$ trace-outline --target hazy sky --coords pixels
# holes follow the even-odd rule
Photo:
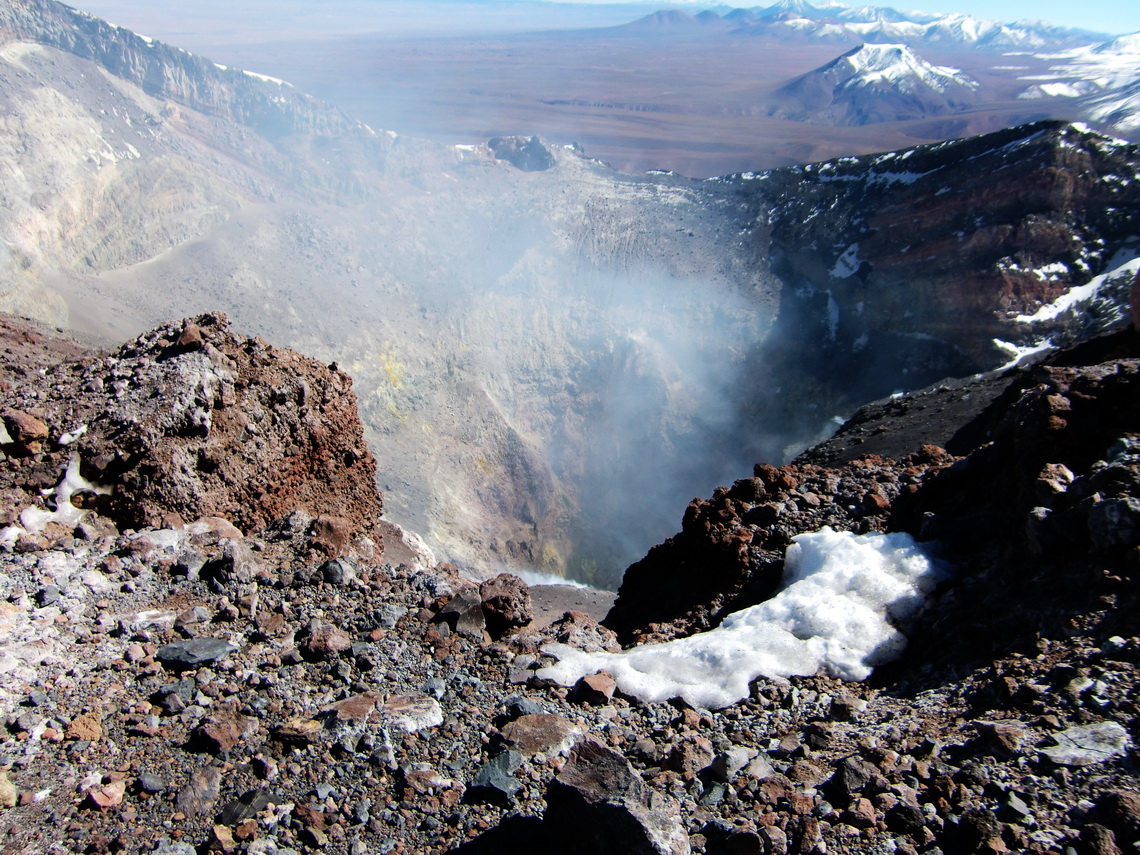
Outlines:
[[[708,8],[767,6],[776,0],[740,0],[723,4],[713,0],[545,0],[320,0],[78,0],[70,0],[70,4],[119,24],[190,49],[233,41],[270,41],[280,38],[317,37],[382,30],[391,34],[450,31],[494,31],[564,29],[618,25],[662,8],[682,8],[692,13]],[[1117,34],[1140,31],[1140,0],[897,0],[871,0],[873,5],[893,5],[902,11],[960,12],[991,20],[1006,22],[1028,18],[1045,20],[1055,24]],[[861,6],[868,0],[849,0],[848,5]]]

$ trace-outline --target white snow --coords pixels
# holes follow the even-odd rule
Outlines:
[[[561,661],[537,673],[567,686],[603,668],[612,673],[622,691],[651,703],[679,697],[695,707],[720,709],[748,697],[750,682],[759,677],[807,676],[822,670],[844,680],[864,680],[875,667],[899,657],[907,641],[900,628],[916,615],[945,573],[907,533],[858,535],[826,529],[797,536],[787,550],[782,590],[767,601],[732,614],[715,630],[662,644],[644,646],[617,653],[588,653],[559,643],[543,647]]]
[[[87,424],[80,424],[77,428],[70,432],[66,432],[59,437],[58,444],[62,446],[71,444],[87,433]]]
[[[978,82],[961,73],[959,69],[932,65],[915,54],[905,44],[866,44],[841,58],[850,66],[853,76],[844,82],[843,86],[865,86],[884,81],[908,90],[910,84],[917,81],[939,92],[944,92],[953,87],[973,89],[979,86]]]
[[[1019,346],[1012,343],[995,338],[993,342],[995,346],[1009,355],[1010,359],[996,370],[1003,371],[1015,367],[1025,358],[1053,350],[1054,346],[1051,339],[1045,338],[1029,345]]]
[[[270,76],[247,70],[243,70],[243,74],[249,77],[262,81],[292,88],[292,84],[278,78]]]
[[[849,246],[838,258],[830,273],[833,278],[847,278],[857,272],[862,263],[859,256],[859,244],[856,243]]]
[[[56,522],[69,526],[76,526],[88,512],[73,505],[71,501],[73,495],[85,490],[101,494],[110,494],[110,488],[93,484],[82,477],[79,471],[79,456],[74,453],[57,487],[42,491],[45,498],[55,497],[55,511],[50,511],[32,506],[24,509],[19,516],[20,524],[27,533],[40,533],[49,522]],[[16,527],[11,527],[3,532],[3,538],[14,540],[19,533],[18,529],[13,532]]]
[[[1093,278],[1085,284],[1071,288],[1051,303],[1042,306],[1032,314],[1015,316],[1014,321],[1022,323],[1037,323],[1054,319],[1066,311],[1097,296],[1105,284],[1124,276],[1132,277],[1140,273],[1140,257],[1134,250],[1119,253],[1110,261],[1106,272]]]

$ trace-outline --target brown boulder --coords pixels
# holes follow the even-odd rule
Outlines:
[[[40,452],[48,436],[48,426],[37,417],[19,410],[9,408],[4,410],[2,417],[6,429],[12,440],[11,444],[5,449],[15,456],[31,456]]]
[[[525,625],[532,620],[532,609],[529,588],[521,578],[507,573],[503,573],[481,584],[479,591],[488,631],[494,639],[500,638],[512,630]]]

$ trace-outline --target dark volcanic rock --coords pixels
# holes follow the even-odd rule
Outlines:
[[[677,806],[647,788],[624,757],[600,744],[588,740],[579,743],[572,752],[566,765],[548,787],[544,820],[550,833],[570,851],[641,855],[681,855],[690,851],[687,835],[676,818]]]
[[[554,164],[554,159],[551,153],[538,137],[497,137],[490,140],[488,144],[497,159],[507,161],[520,170],[530,172],[543,171],[551,168]]]
[[[224,639],[203,637],[176,642],[161,647],[155,655],[158,660],[178,669],[194,668],[223,659],[238,649],[236,645]]]

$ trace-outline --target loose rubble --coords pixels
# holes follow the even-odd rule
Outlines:
[[[0,847],[11,852],[652,852],[656,853],[1033,852],[1137,852],[1140,830],[1136,745],[1140,726],[1138,600],[1140,472],[1139,362],[1132,356],[1093,362],[1076,352],[1060,362],[1013,374],[968,448],[925,447],[900,455],[765,468],[689,508],[682,532],[630,571],[614,611],[553,608],[550,592],[502,575],[479,587],[445,564],[417,568],[389,561],[363,521],[381,506],[378,494],[356,508],[334,477],[329,498],[298,488],[294,506],[225,519],[223,496],[195,517],[188,504],[175,511],[144,480],[116,480],[142,463],[92,472],[116,493],[75,492],[83,520],[19,532],[0,547]],[[907,531],[924,541],[936,536],[957,572],[919,622],[906,655],[861,683],[816,676],[752,680],[746,699],[718,710],[630,698],[603,672],[565,688],[540,677],[552,641],[614,651],[618,637],[646,642],[687,635],[768,594],[792,536],[825,525],[848,531]],[[8,431],[0,466],[6,527],[59,480],[72,450],[85,460],[110,437],[92,399],[76,398],[89,430],[61,448],[57,439],[74,430],[67,377],[90,379],[99,355],[6,377],[6,406],[34,415],[48,430],[37,451]],[[133,379],[160,377],[153,363],[199,357],[176,351],[187,325],[172,325],[127,346]],[[276,364],[297,360],[226,332],[227,342]],[[355,448],[352,422],[336,422],[320,448]],[[256,483],[255,471],[280,458],[253,458],[231,472],[235,483]],[[129,513],[122,483],[144,507]],[[318,526],[322,514],[356,522]],[[223,418],[211,408],[211,434]]]

